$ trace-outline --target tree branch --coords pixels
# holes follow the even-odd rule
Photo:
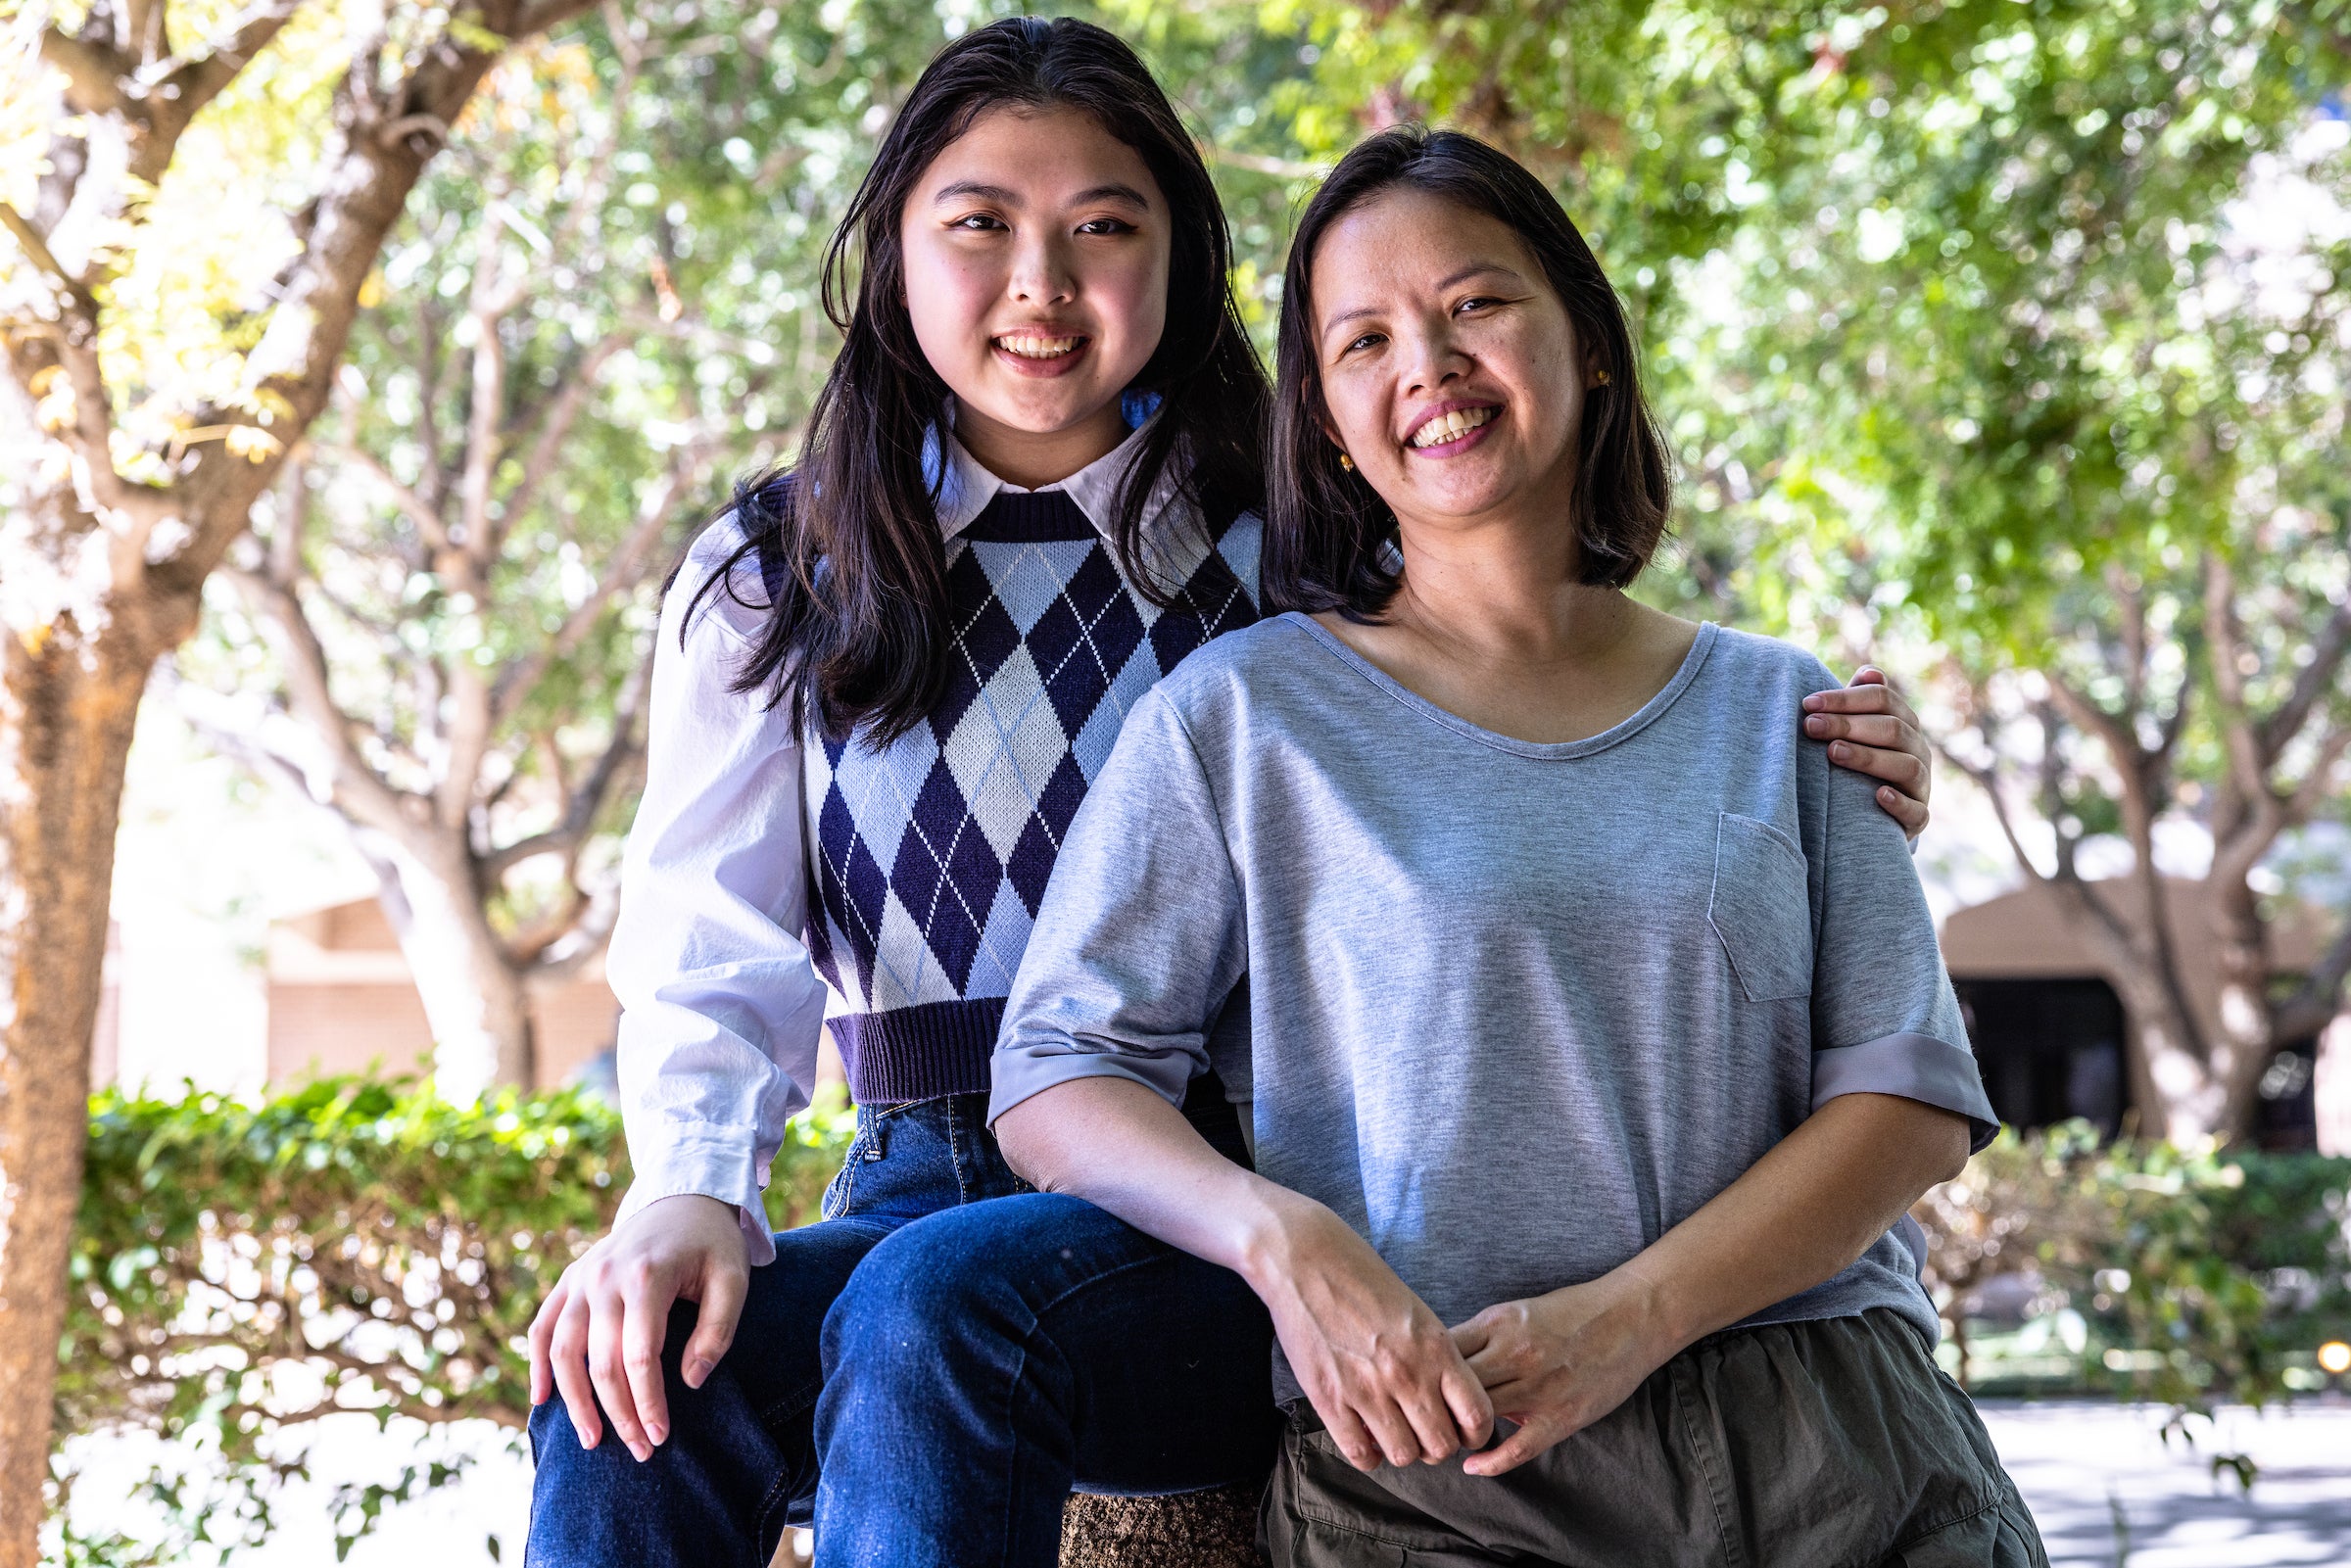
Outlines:
[[[2273,1033],[2281,1044],[2319,1034],[2328,1023],[2340,1008],[2345,978],[2351,976],[2351,912],[2346,912],[2335,937],[2290,997],[2278,1006],[2273,1016]]]
[[[552,853],[573,855],[585,840],[609,800],[613,788],[644,750],[637,722],[653,655],[649,647],[616,702],[613,736],[585,778],[569,791],[562,819],[553,827],[492,852],[482,863],[485,879],[494,884],[516,866],[536,856]]]
[[[358,297],[435,145],[416,135],[382,137],[360,97],[376,95],[365,76],[369,54],[347,76],[343,100],[353,117],[341,147],[328,161],[308,244],[288,275],[261,341],[247,358],[255,391],[283,401],[291,435],[305,431],[321,410],[358,311]],[[187,541],[150,567],[150,582],[173,597],[182,625],[169,626],[165,635],[193,628],[201,585],[244,527],[254,500],[274,476],[278,458],[254,463],[214,446],[202,448],[180,486],[189,496]],[[496,58],[445,37],[423,52],[418,63],[388,94],[394,124],[421,116],[453,123]],[[484,12],[487,25],[516,38],[560,23],[586,9],[590,0],[541,0],[524,10],[525,25],[499,27],[513,13],[503,2]],[[253,423],[240,409],[211,408],[200,411],[199,423]]]
[[[611,121],[593,156],[579,187],[579,194],[550,241],[550,257],[558,260],[570,254],[589,218],[599,211],[609,182],[609,169],[620,144],[635,87],[644,66],[645,50],[628,28],[626,16],[618,0],[602,0],[605,34],[621,57],[622,69],[610,96],[614,107]],[[752,188],[771,189],[769,185],[761,184]]]
[[[645,323],[632,320],[602,336],[570,371],[559,394],[541,410],[539,427],[518,484],[502,508],[501,535],[522,516],[556,464],[573,426],[596,388],[596,381],[604,363],[645,332]],[[532,425],[527,422],[514,432],[517,440],[529,434]]]
[[[303,799],[314,801],[310,779],[300,760],[270,745],[258,732],[234,729],[214,721],[189,703],[184,694],[192,688],[175,677],[168,678],[175,714],[213,749],[264,779],[272,779]],[[168,660],[158,670],[168,669]]]
[[[63,266],[31,224],[10,203],[0,202],[0,227],[5,227],[34,263],[66,297],[66,302],[86,316],[95,317],[96,306],[83,283]]]
[[[156,61],[142,44],[133,55],[87,33],[77,37],[49,26],[40,35],[40,52],[67,79],[67,102],[77,111],[120,119],[129,135],[129,173],[151,184],[159,181],[170,166],[179,140],[197,114],[223,91],[295,14],[302,0],[268,0],[234,19],[225,36],[212,43],[201,55]],[[160,49],[163,35],[159,6],[151,42]]]
[[[159,180],[171,162],[178,140],[197,114],[229,85],[259,51],[266,46],[298,11],[303,0],[270,0],[242,14],[232,22],[226,38],[213,43],[203,56],[182,61],[164,72],[161,84],[147,89],[146,137],[134,143],[131,172],[151,182]]]
[[[1941,740],[1935,740],[1935,749],[1949,765],[1976,784],[1991,803],[1996,821],[2020,870],[2036,884],[2043,884],[2053,879],[2038,867],[2022,843],[2004,795],[1996,762],[1989,766],[1974,765],[1959,756]]]
[[[2265,756],[2278,757],[2299,733],[2322,698],[2332,688],[2351,649],[2351,595],[2344,597],[2312,641],[2312,658],[2298,673],[2286,698],[2259,726],[2260,742]]]
[[[2210,662],[2220,708],[2220,728],[2231,779],[2248,809],[2258,812],[2271,793],[2266,774],[2268,761],[2246,705],[2244,661],[2248,650],[2235,610],[2233,575],[2227,563],[2216,554],[2206,556],[2205,621],[2212,643]]]
[[[76,37],[52,26],[43,29],[38,42],[42,59],[66,76],[66,99],[71,108],[84,114],[135,116],[138,112],[123,90],[123,79],[136,67],[111,46],[95,39]]]
[[[505,352],[499,330],[510,292],[498,289],[501,246],[486,242],[475,267],[473,298],[469,314],[476,326],[463,465],[459,483],[458,504],[462,530],[461,548],[472,569],[471,580],[460,586],[479,596],[499,550],[491,519],[492,484],[502,447],[505,387]]]
[[[326,449],[333,456],[360,468],[375,480],[425,540],[428,546],[436,555],[453,548],[449,533],[437,511],[413,489],[404,484],[382,463],[371,454],[356,445],[343,445]]]
[[[561,628],[538,649],[513,661],[498,678],[492,699],[500,722],[504,723],[552,665],[569,656],[600,621],[615,597],[634,589],[644,578],[654,548],[672,524],[672,504],[680,488],[718,444],[715,438],[705,437],[679,450],[668,470],[648,491],[633,526],[613,554],[598,584],[567,616]]]
[[[2280,812],[2282,828],[2310,821],[2332,787],[2335,769],[2351,746],[2351,724],[2338,727],[2323,738],[2309,771],[2285,801]]]
[[[334,774],[330,786],[335,807],[362,825],[390,833],[405,834],[410,826],[401,792],[368,763],[352,736],[353,725],[332,700],[327,655],[304,613],[294,588],[237,568],[223,566],[222,573],[240,591],[276,644],[290,694],[290,712],[327,746]]]

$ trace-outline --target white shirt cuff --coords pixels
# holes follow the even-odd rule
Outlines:
[[[614,1219],[614,1226],[659,1199],[690,1194],[705,1196],[735,1206],[750,1267],[764,1266],[777,1256],[763,1205],[764,1177],[773,1153],[748,1152],[739,1145],[693,1142],[679,1144],[643,1161]]]

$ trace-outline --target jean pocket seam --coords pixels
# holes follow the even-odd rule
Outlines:
[[[861,1122],[843,1156],[843,1164],[820,1199],[819,1215],[823,1220],[843,1218],[851,1210],[857,1166],[868,1159],[870,1150],[879,1146],[872,1139],[871,1128]]]

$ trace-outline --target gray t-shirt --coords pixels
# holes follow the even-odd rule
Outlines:
[[[1175,1101],[1212,1059],[1235,1100],[1253,1100],[1256,1166],[1268,1178],[1323,1202],[1356,1228],[1444,1321],[1599,1276],[1634,1256],[1723,1190],[1829,1097],[1858,1090],[1903,1095],[1968,1116],[1982,1145],[1995,1129],[1900,828],[1875,806],[1870,785],[1799,736],[1800,698],[1838,684],[1815,659],[1776,641],[1706,626],[1668,686],[1626,722],[1585,741],[1538,745],[1489,733],[1415,695],[1306,616],[1291,613],[1207,643],[1136,706],[1070,832],[1012,989],[993,1064],[991,1117],[1051,1085],[1085,1076],[1127,1076]],[[1905,1220],[1836,1278],[1755,1315],[1758,1324],[1895,1307],[1932,1342],[1939,1330]],[[1248,1010],[1248,1029],[1216,1026],[1227,997]],[[1298,1394],[1277,1356],[1277,1395]]]

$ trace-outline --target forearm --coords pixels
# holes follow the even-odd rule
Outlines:
[[[1930,1187],[1963,1170],[1970,1137],[1967,1118],[1920,1102],[1889,1095],[1854,1093],[1831,1099],[1724,1191],[1622,1267],[1622,1272],[1648,1296],[1667,1354],[1832,1277],[1855,1260]]]
[[[1260,1283],[1275,1234],[1313,1201],[1254,1174],[1218,1154],[1180,1113],[1157,1093],[1127,1078],[1103,1076],[1076,1079],[1045,1090],[1004,1112],[994,1125],[999,1144],[1012,1169],[1040,1190],[1081,1197],[1152,1236]]]

